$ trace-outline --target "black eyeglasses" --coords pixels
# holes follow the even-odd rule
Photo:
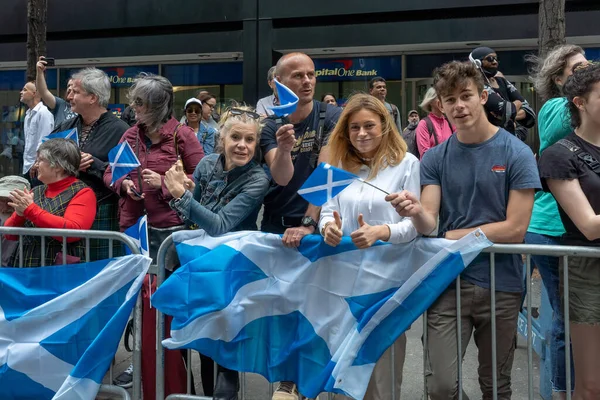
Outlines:
[[[193,114],[200,114],[200,110],[195,108],[188,108],[186,111],[186,113]]]
[[[491,56],[487,56],[483,59],[486,61],[491,63],[496,62],[498,61],[498,57],[497,56],[493,56],[489,55]]]
[[[251,118],[254,119],[260,119],[260,115],[258,113],[251,111],[241,109],[237,108],[233,108],[228,111],[232,114],[230,115],[238,116],[246,114],[247,115]]]

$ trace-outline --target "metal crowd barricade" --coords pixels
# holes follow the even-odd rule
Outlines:
[[[495,254],[516,254],[525,256],[527,303],[527,311],[526,315],[527,325],[526,331],[527,349],[528,399],[533,400],[535,396],[534,389],[534,372],[532,323],[532,272],[531,257],[538,255],[562,257],[563,264],[565,343],[570,344],[569,309],[568,258],[573,256],[593,258],[600,258],[600,248],[571,246],[511,244],[496,244],[484,250],[490,257],[490,272],[491,280],[490,284],[492,331],[491,341],[493,400],[498,399],[496,332],[496,301]],[[164,400],[164,351],[161,343],[165,336],[165,328],[164,315],[157,311],[156,382],[156,400]],[[460,284],[460,278],[456,278],[457,336],[457,354],[459,362],[457,364],[458,390],[458,399],[462,400],[463,396],[462,338]],[[168,237],[158,250],[158,270],[154,271],[157,275],[157,285],[161,285],[165,278],[165,258],[168,248],[174,244],[172,238]],[[427,342],[428,338],[427,323],[427,311],[423,315],[423,387],[424,399],[428,399],[427,379],[425,375],[427,364]],[[191,373],[190,351],[188,351],[187,394],[172,394],[166,399],[197,400],[211,400],[211,397],[190,395],[191,383],[190,379]],[[566,375],[566,388],[571,387],[571,361],[570,346],[566,344],[565,349]],[[240,381],[241,396],[242,400],[246,398],[245,376],[242,372]],[[331,400],[334,396],[330,393],[323,393],[318,397]],[[269,384],[268,399],[273,391],[273,385]],[[566,399],[571,400],[572,393],[567,390]],[[395,389],[393,381],[391,392],[395,396]],[[391,370],[394,377],[393,354]]]
[[[496,331],[495,276],[495,254],[516,254],[525,256],[527,303],[527,349],[528,399],[533,400],[535,396],[534,392],[532,314],[532,279],[531,256],[542,255],[557,257],[562,257],[564,297],[565,349],[565,359],[566,387],[570,389],[572,380],[571,371],[571,364],[569,302],[568,258],[573,256],[591,258],[600,258],[600,248],[571,246],[549,245],[502,244],[496,244],[483,251],[490,254],[490,278],[492,340],[491,344],[493,399],[498,399]],[[462,400],[463,394],[461,324],[460,277],[456,281],[457,326],[456,331],[457,336],[458,382],[458,399]],[[426,356],[426,347],[423,352],[424,374],[424,398],[428,398],[427,385],[427,380],[425,376]],[[424,313],[423,330],[424,346],[427,346],[427,313]],[[571,400],[572,395],[571,391],[567,390],[566,399]]]
[[[23,236],[39,236],[41,241],[41,251],[44,251],[47,237],[62,237],[62,245],[63,263],[67,264],[67,238],[77,237],[85,240],[86,256],[85,262],[90,262],[89,254],[90,252],[90,239],[94,239],[107,240],[109,245],[109,258],[113,258],[113,245],[114,241],[121,242],[128,247],[133,254],[139,254],[139,249],[137,244],[128,236],[123,233],[108,231],[61,229],[22,228],[6,227],[0,227],[0,261],[2,258],[2,241],[8,239],[4,239],[4,235],[13,235],[19,237],[19,250],[16,256],[19,261],[15,267],[23,268]],[[134,368],[132,394],[134,400],[142,400],[141,384],[141,297],[138,297],[134,311],[134,338],[133,361]],[[123,400],[130,400],[130,395],[125,389],[111,384],[104,384],[100,386],[99,394],[107,394],[120,396]],[[113,378],[113,368],[112,364],[109,370],[109,379],[112,384]],[[41,253],[41,258],[42,266],[45,266],[45,256]]]

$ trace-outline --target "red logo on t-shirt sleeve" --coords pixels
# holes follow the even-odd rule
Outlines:
[[[495,165],[491,168],[492,172],[499,173],[505,173],[506,171],[506,166],[504,165]]]

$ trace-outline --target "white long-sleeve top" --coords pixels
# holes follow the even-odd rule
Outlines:
[[[384,200],[386,195],[380,191],[359,181],[355,181],[335,197],[322,206],[319,226],[320,232],[327,222],[334,221],[333,211],[338,211],[342,220],[342,231],[344,236],[348,236],[359,228],[358,215],[363,214],[364,222],[370,225],[387,225],[391,233],[388,242],[393,244],[411,242],[418,234],[410,218],[400,217],[390,203]],[[368,182],[390,193],[399,192],[404,189],[420,197],[420,168],[418,159],[408,152],[405,157],[399,165],[390,167],[380,170],[377,176]],[[369,167],[363,165],[357,175],[366,180],[370,171]]]
[[[42,138],[51,133],[54,128],[54,117],[45,105],[41,101],[32,109],[27,109],[24,121],[24,135],[25,143],[23,157],[23,174],[27,173],[31,168],[35,162],[37,157],[37,150],[41,143]]]

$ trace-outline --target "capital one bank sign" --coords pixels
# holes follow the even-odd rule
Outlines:
[[[369,80],[376,76],[380,76],[386,79],[401,79],[401,57],[369,57],[367,58],[320,59],[315,60],[315,70],[316,76],[319,81],[340,81]]]

